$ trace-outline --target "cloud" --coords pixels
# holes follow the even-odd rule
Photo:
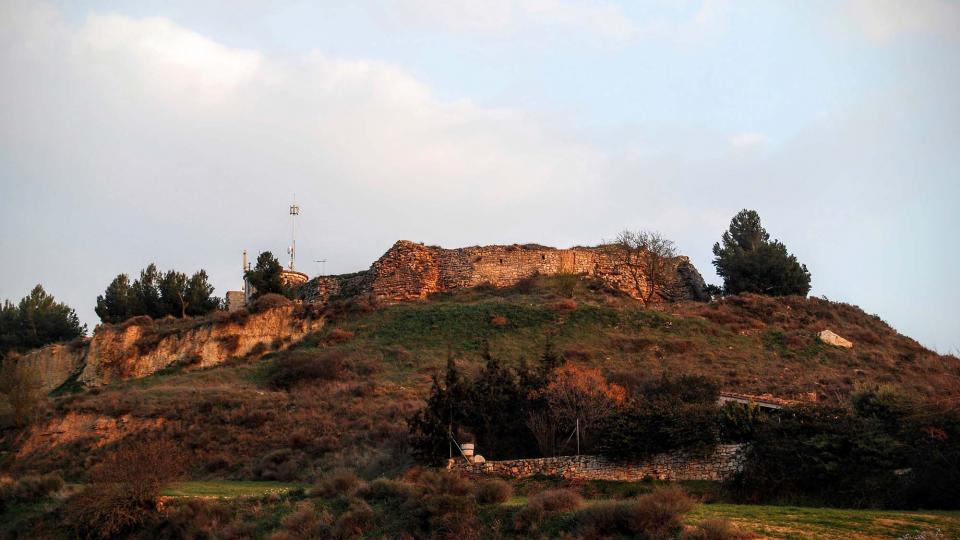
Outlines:
[[[766,145],[769,139],[763,134],[751,132],[745,132],[736,134],[730,137],[730,145],[735,149],[741,150],[759,147]]]
[[[596,2],[580,0],[490,0],[483,2],[468,0],[392,0],[376,7],[382,21],[391,26],[408,26],[419,31],[426,29],[445,29],[453,32],[487,36],[511,36],[528,35],[538,30],[550,32],[559,38],[581,37],[598,42],[624,43],[636,40],[654,39],[681,42],[696,41],[722,28],[726,15],[726,0],[703,0],[691,11],[685,3],[679,11],[676,5],[656,4],[644,14],[633,16],[627,13],[620,4],[612,2]]]
[[[909,1],[891,0],[853,0],[849,5],[847,12],[850,23],[856,30],[869,39],[876,42],[888,42],[902,37],[917,36],[955,39],[960,38],[960,3],[952,0],[913,0]]]

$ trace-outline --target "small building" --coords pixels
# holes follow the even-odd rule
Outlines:
[[[762,409],[773,410],[777,410],[798,405],[802,403],[801,401],[775,397],[770,394],[757,395],[720,391],[717,403],[720,405],[731,402],[756,405]]]

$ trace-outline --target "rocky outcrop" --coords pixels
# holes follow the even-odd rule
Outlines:
[[[30,371],[35,373],[40,386],[44,392],[50,392],[58,388],[66,381],[77,374],[82,370],[87,351],[87,343],[80,341],[66,344],[53,344],[29,352],[12,360],[23,366],[27,366]]]
[[[133,433],[144,430],[158,429],[168,421],[163,418],[141,418],[125,415],[118,417],[109,417],[84,413],[69,412],[64,416],[31,428],[17,453],[17,457],[21,457],[41,449],[49,449],[74,442],[90,440],[93,448],[104,446],[120,440]]]
[[[219,364],[231,358],[243,357],[256,358],[271,351],[283,349],[322,327],[325,319],[304,315],[302,306],[288,305],[271,308],[257,313],[238,312],[230,314],[220,313],[206,319],[154,321],[146,317],[132,319],[124,324],[98,326],[90,340],[81,343],[52,345],[31,352],[14,360],[26,363],[38,376],[45,391],[52,391],[73,377],[86,386],[101,386],[117,380],[147,376],[172,365],[183,365],[189,368],[201,368]]]
[[[324,276],[309,282],[304,289],[304,295],[309,301],[324,303],[336,297],[367,293],[386,303],[422,299],[433,293],[490,284],[495,287],[509,287],[533,275],[553,275],[563,273],[584,275],[597,279],[606,285],[636,298],[651,297],[654,302],[685,300],[707,300],[703,278],[686,257],[676,257],[667,261],[664,279],[658,281],[651,296],[649,288],[651,284],[642,271],[638,274],[631,271],[609,247],[579,247],[559,249],[537,245],[479,246],[455,249],[447,249],[404,241],[399,241],[376,261],[367,272],[343,276]]]
[[[104,385],[116,380],[147,376],[174,364],[184,364],[196,369],[219,364],[230,358],[260,356],[270,351],[283,349],[323,326],[323,320],[300,316],[294,313],[298,306],[282,306],[241,317],[233,317],[184,329],[164,329],[163,324],[129,324],[99,328],[90,342],[84,368],[79,377],[80,382],[89,386]]]

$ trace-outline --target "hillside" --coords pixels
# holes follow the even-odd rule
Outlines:
[[[367,477],[400,472],[412,463],[406,446],[407,418],[423,404],[433,375],[452,353],[468,371],[479,366],[484,347],[507,364],[536,359],[549,343],[569,361],[602,368],[609,380],[629,385],[665,374],[701,374],[717,380],[722,390],[808,399],[829,403],[843,400],[856,385],[896,384],[925,397],[945,396],[958,373],[958,359],[933,353],[854,306],[812,298],[729,297],[710,303],[691,302],[659,305],[649,309],[625,295],[612,293],[597,283],[567,275],[531,278],[505,290],[483,287],[433,295],[426,301],[377,307],[362,299],[330,304],[323,327],[287,351],[271,353],[261,359],[234,358],[212,367],[177,364],[142,378],[122,380],[96,389],[61,389],[42,420],[26,432],[5,431],[3,469],[15,475],[61,469],[68,479],[83,480],[87,467],[116,442],[148,429],[168,434],[190,454],[190,478],[310,481],[334,467],[349,466]],[[305,383],[287,385],[275,370],[279,362],[297,363],[315,366]],[[851,350],[821,344],[815,333],[827,328],[855,342]]]

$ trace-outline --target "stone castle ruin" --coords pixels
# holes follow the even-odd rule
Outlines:
[[[537,275],[572,274],[586,276],[597,280],[606,286],[635,298],[650,298],[652,302],[708,299],[703,279],[687,257],[680,256],[665,260],[663,276],[656,280],[645,279],[642,268],[631,267],[613,248],[607,246],[560,249],[531,244],[478,246],[454,249],[446,249],[402,240],[397,242],[366,271],[350,274],[316,277],[300,287],[301,297],[308,302],[323,304],[336,299],[367,295],[387,303],[426,299],[432,293],[452,291],[486,284],[498,288],[513,286],[522,280]]]

